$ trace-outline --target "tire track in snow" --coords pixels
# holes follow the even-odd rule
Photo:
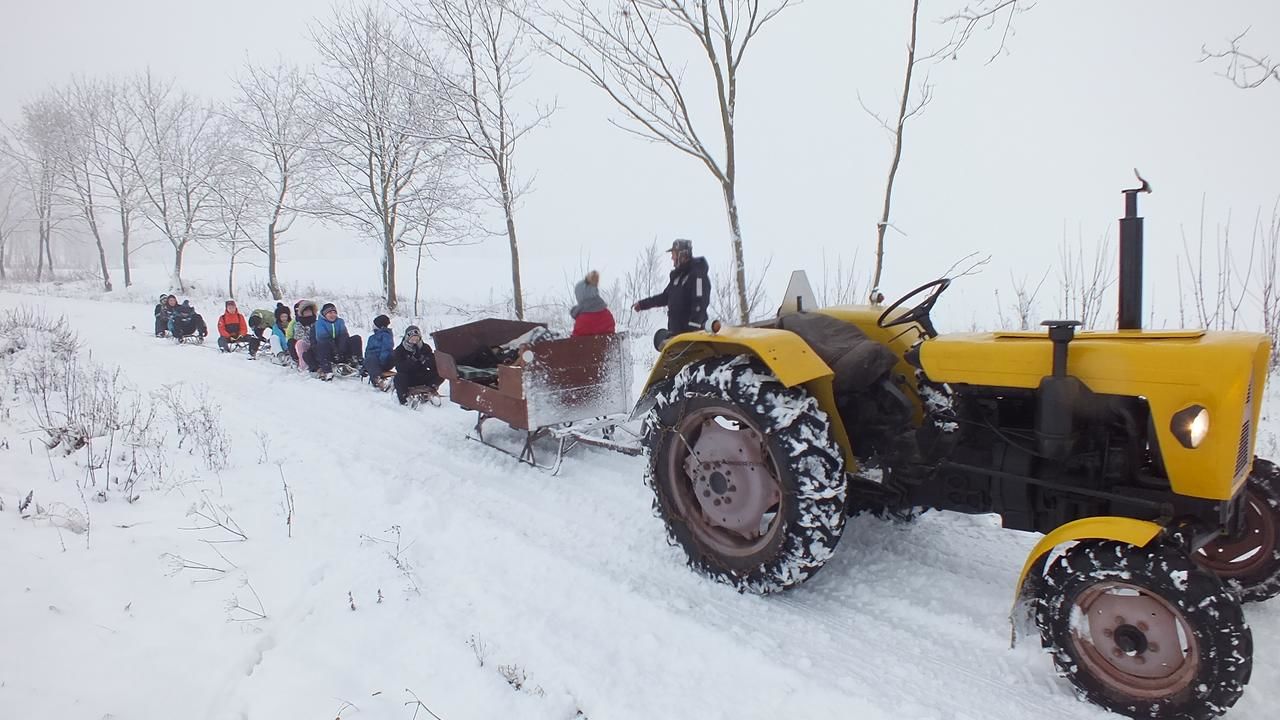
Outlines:
[[[175,382],[200,383],[204,374],[216,374],[253,392],[269,392],[268,400],[249,409],[223,402],[228,418],[270,430],[287,447],[314,443],[310,433],[297,427],[301,408],[306,426],[325,416],[347,444],[376,452],[340,452],[340,464],[359,463],[355,481],[369,483],[368,490],[399,497],[405,464],[426,460],[432,470],[408,486],[407,511],[452,501],[449,511],[492,548],[519,547],[513,557],[491,552],[482,558],[498,581],[482,588],[504,605],[542,614],[541,621],[571,624],[579,637],[602,636],[627,625],[625,613],[613,625],[596,616],[574,617],[575,604],[560,607],[554,597],[527,593],[540,575],[544,582],[581,581],[602,606],[628,610],[636,620],[656,622],[655,632],[691,636],[692,640],[648,645],[643,671],[671,670],[652,679],[654,695],[688,689],[675,674],[690,673],[696,679],[714,671],[678,654],[703,642],[742,654],[741,666],[762,673],[772,666],[779,681],[860,701],[886,716],[897,716],[905,701],[917,715],[947,717],[969,713],[1015,717],[1049,714],[1061,718],[1100,718],[1101,711],[1074,700],[1056,678],[1049,659],[1034,653],[1038,665],[1024,664],[1028,654],[1008,651],[1001,628],[1024,541],[1011,542],[1006,531],[976,527],[963,519],[900,532],[852,523],[831,564],[802,588],[770,598],[744,597],[689,574],[651,515],[640,462],[588,450],[568,460],[561,478],[549,477],[463,438],[471,418],[449,407],[409,412],[351,381],[324,385],[234,356],[223,357],[213,348],[174,347],[143,338],[113,362],[164,351],[187,352],[182,361],[144,378],[129,376],[152,387]],[[137,313],[139,306],[75,301],[76,313],[95,321],[80,334],[110,350],[121,307]],[[605,648],[577,646],[541,650],[580,678],[592,678],[590,665],[610,661]],[[303,612],[288,634],[273,639],[274,648],[302,631],[315,601],[302,597],[272,617],[284,619]],[[465,542],[436,537],[445,552],[468,552]],[[254,678],[271,666],[271,653],[263,652],[253,667]],[[928,643],[921,643],[921,624],[906,625],[913,616],[927,618]],[[246,677],[242,668],[223,696],[232,698]],[[987,556],[1017,558],[1011,563],[988,561]],[[987,614],[978,609],[985,598],[994,606]],[[445,610],[465,618],[465,606]],[[414,558],[431,558],[421,547]],[[348,527],[350,535],[369,528]],[[1011,673],[1023,684],[1008,684]]]

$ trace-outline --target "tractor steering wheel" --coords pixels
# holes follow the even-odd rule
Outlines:
[[[923,329],[926,335],[931,338],[938,335],[931,321],[930,314],[939,297],[949,286],[952,281],[948,278],[941,278],[925,284],[911,291],[888,307],[879,317],[877,321],[878,327],[885,329],[917,322]],[[891,320],[886,320],[893,312],[902,306],[909,300],[926,291],[932,291],[926,298],[897,317]]]

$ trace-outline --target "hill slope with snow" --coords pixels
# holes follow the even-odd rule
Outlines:
[[[641,460],[589,448],[574,450],[558,476],[546,475],[465,438],[474,418],[454,406],[408,410],[356,380],[319,383],[265,362],[149,338],[149,305],[0,294],[0,311],[34,307],[78,334],[81,357],[121,371],[115,387],[156,415],[147,441],[107,448],[47,448],[37,415],[18,401],[18,364],[29,369],[38,346],[15,349],[0,409],[0,613],[7,621],[0,663],[0,718],[427,718],[574,718],[1101,718],[1105,713],[1077,700],[1033,640],[1009,648],[1008,612],[1018,571],[1036,537],[999,529],[992,518],[933,513],[906,527],[862,517],[851,521],[834,559],[812,582],[775,597],[745,596],[690,573],[651,512]],[[1280,702],[1280,601],[1246,607],[1256,647],[1252,682],[1229,718],[1271,718]],[[1258,451],[1274,450],[1276,425],[1271,421]],[[108,479],[135,476],[132,488]]]

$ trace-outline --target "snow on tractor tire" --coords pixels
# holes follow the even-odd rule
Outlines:
[[[1248,479],[1244,494],[1244,529],[1235,537],[1220,537],[1202,547],[1192,556],[1199,566],[1218,575],[1243,602],[1261,602],[1280,595],[1280,469],[1271,461],[1256,459]]]
[[[1083,698],[1134,717],[1203,719],[1214,717],[1239,699],[1251,673],[1252,638],[1241,608],[1218,577],[1199,567],[1174,543],[1157,542],[1143,548],[1112,541],[1079,543],[1057,557],[1048,568],[1035,606],[1043,647],[1051,653],[1059,674],[1071,681]]]
[[[643,443],[651,449],[646,479],[655,496],[654,510],[665,523],[670,540],[684,549],[693,569],[745,591],[767,593],[796,585],[816,573],[833,553],[846,520],[843,459],[831,436],[831,420],[802,388],[786,388],[759,361],[747,356],[735,356],[687,365],[657,397],[643,424]]]

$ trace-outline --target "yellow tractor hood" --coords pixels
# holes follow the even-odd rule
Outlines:
[[[1253,446],[1270,352],[1269,337],[1258,332],[1196,331],[1087,331],[1077,334],[1069,348],[1067,371],[1095,393],[1142,397],[1147,400],[1173,490],[1190,496],[1227,500],[1244,480],[1252,460]],[[960,385],[1034,389],[1052,370],[1052,344],[1044,332],[1001,332],[946,335],[924,341],[920,356],[925,373],[934,381]],[[1199,448],[1185,448],[1175,437],[1170,426],[1174,413],[1197,404],[1209,409],[1211,428]]]

